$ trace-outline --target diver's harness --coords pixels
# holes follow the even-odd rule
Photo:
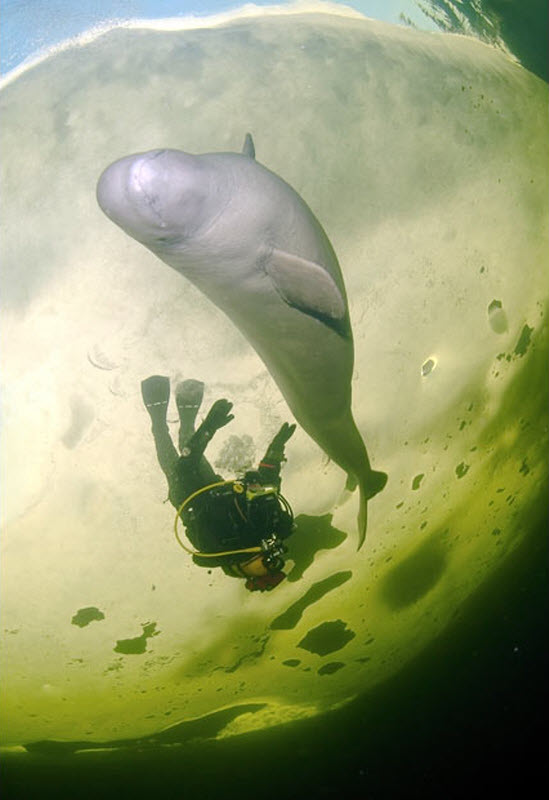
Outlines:
[[[274,485],[262,485],[253,489],[247,487],[244,482],[237,480],[227,480],[213,483],[199,489],[187,497],[177,509],[174,522],[174,531],[177,542],[187,553],[202,558],[217,558],[224,556],[243,554],[263,554],[263,562],[267,568],[275,570],[280,568],[281,557],[288,550],[275,532],[260,540],[260,545],[246,548],[209,553],[193,550],[185,545],[179,536],[178,523],[180,519],[183,524],[182,514],[185,508],[200,495],[222,486],[232,486],[235,506],[239,514],[245,522],[249,521],[237,501],[237,497],[244,494],[248,504],[260,497],[267,495],[275,495],[282,505],[293,524],[293,514],[290,504]]]

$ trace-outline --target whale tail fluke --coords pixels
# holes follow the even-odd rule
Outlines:
[[[364,542],[367,528],[367,502],[378,493],[382,491],[386,484],[388,479],[387,473],[380,471],[370,471],[366,477],[360,483],[360,501],[358,519],[358,525],[359,541],[357,550],[360,550]]]

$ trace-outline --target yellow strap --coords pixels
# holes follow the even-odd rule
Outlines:
[[[257,553],[262,552],[262,547],[256,547],[212,553],[205,553],[193,550],[187,547],[180,538],[178,528],[178,521],[183,522],[181,515],[185,507],[195,498],[201,494],[217,487],[230,485],[235,482],[230,480],[217,482],[201,488],[193,493],[183,501],[177,510],[174,522],[174,531],[177,542],[185,551],[192,555],[209,558],[245,553]]]

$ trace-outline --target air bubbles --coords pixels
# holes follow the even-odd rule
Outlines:
[[[507,316],[501,301],[495,299],[491,301],[488,307],[488,319],[490,326],[495,333],[500,334],[507,332],[508,326]]]
[[[437,365],[437,360],[434,356],[430,356],[422,365],[421,370],[421,376],[425,377],[433,372]]]

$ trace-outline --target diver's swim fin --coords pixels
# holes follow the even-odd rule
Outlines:
[[[204,383],[194,379],[188,379],[179,383],[176,387],[176,404],[181,418],[192,410],[196,409],[195,416],[202,402],[204,391]]]
[[[167,407],[170,395],[170,382],[168,377],[153,375],[141,382],[141,390],[143,401],[148,410],[162,406]]]

